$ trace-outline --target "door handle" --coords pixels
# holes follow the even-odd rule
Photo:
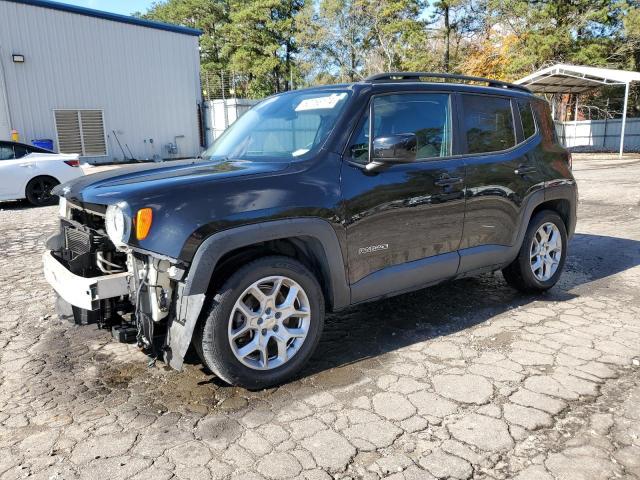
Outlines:
[[[27,168],[32,167],[32,164],[30,163],[22,163],[24,164],[19,164],[20,167],[24,167]]]
[[[532,173],[534,173],[537,171],[535,167],[523,165],[521,165],[513,172],[517,175],[524,175]]]
[[[462,177],[451,177],[447,175],[444,175],[434,182],[436,186],[442,186],[444,187],[462,183],[463,180]]]

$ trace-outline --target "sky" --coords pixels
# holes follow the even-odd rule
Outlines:
[[[145,12],[153,2],[152,0],[56,0],[63,3],[105,11],[125,15],[129,15],[137,11]]]

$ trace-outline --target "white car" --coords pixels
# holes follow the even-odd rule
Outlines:
[[[60,154],[30,145],[7,141],[0,141],[0,200],[14,200],[27,198],[29,202],[37,206],[54,204],[58,199],[51,194],[52,187],[83,175],[78,154]]]

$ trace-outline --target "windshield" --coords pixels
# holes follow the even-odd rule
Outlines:
[[[320,147],[333,128],[338,116],[343,109],[350,95],[348,90],[340,89],[293,92],[269,98],[258,104],[233,123],[201,156],[206,160],[213,160],[226,158],[259,161],[289,161],[302,156]]]

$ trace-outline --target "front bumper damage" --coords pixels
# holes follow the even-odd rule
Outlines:
[[[43,254],[43,264],[44,274],[47,281],[61,298],[71,305],[82,309],[94,311],[100,309],[100,301],[128,295],[130,290],[131,274],[126,272],[87,278],[74,274],[63,265],[53,254],[51,250],[46,250]]]
[[[185,273],[186,266],[166,258],[160,258],[152,253],[130,250],[109,252],[113,244],[105,244],[103,233],[63,219],[61,223],[61,232],[47,241],[47,249],[42,255],[44,276],[58,295],[57,309],[62,318],[72,317],[76,324],[97,324],[99,328],[109,328],[117,341],[135,342],[154,359],[160,358],[175,369],[180,370],[191,341],[191,335],[186,335],[185,331],[192,332],[204,301],[204,295],[194,296],[183,296],[184,284],[181,280]],[[78,244],[81,232],[89,239],[83,244]],[[104,266],[116,265],[113,271],[104,271]],[[111,260],[105,264],[105,256]]]

